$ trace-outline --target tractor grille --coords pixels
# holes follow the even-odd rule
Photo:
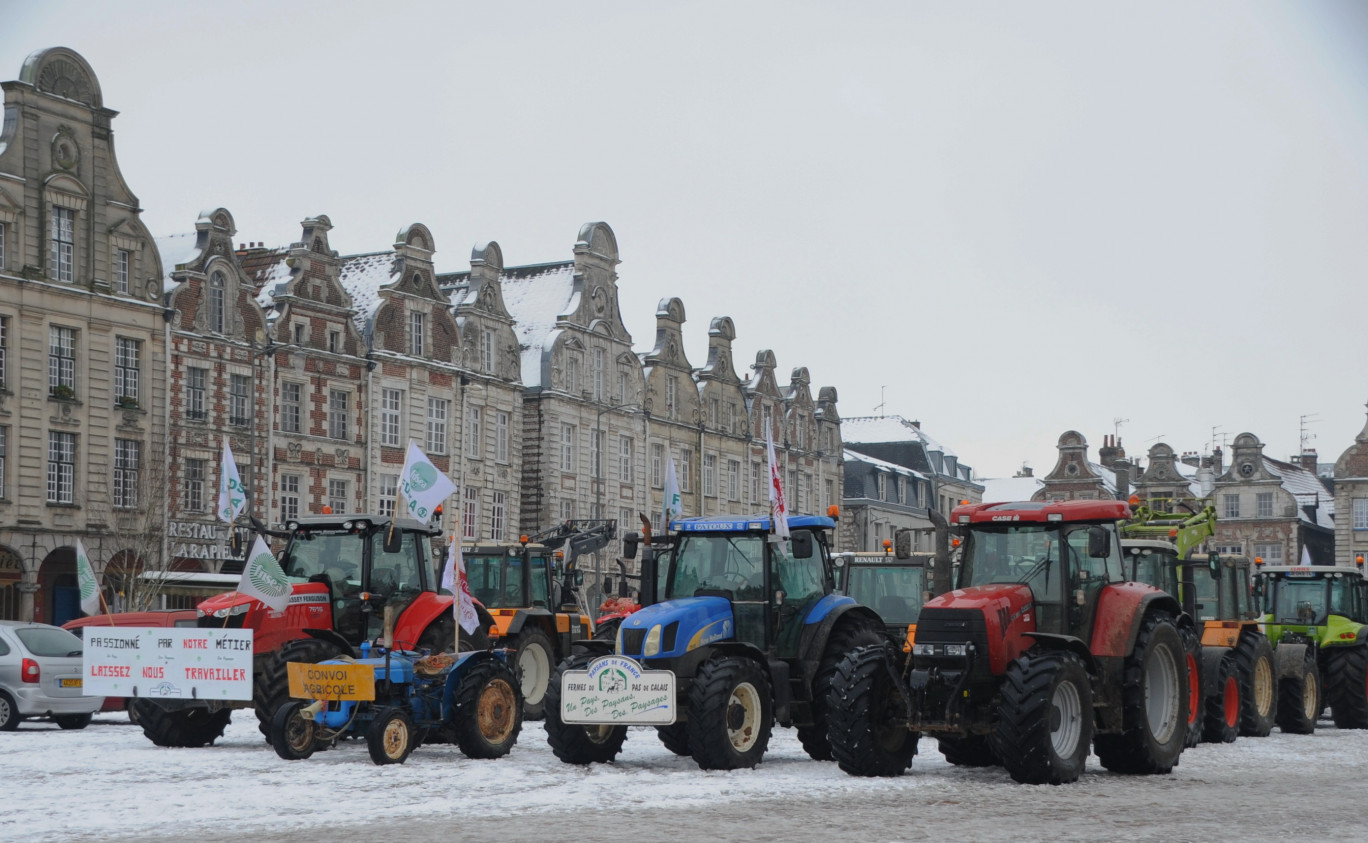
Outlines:
[[[197,626],[200,628],[227,628],[238,629],[242,628],[246,617],[246,612],[230,615],[226,620],[209,615],[204,616],[197,618]]]
[[[974,643],[981,653],[987,651],[987,633],[983,614],[979,611],[960,609],[924,608],[918,620],[915,641],[919,644],[951,644]]]
[[[621,631],[622,643],[622,655],[633,656],[640,656],[643,646],[647,630],[643,629],[625,629]]]

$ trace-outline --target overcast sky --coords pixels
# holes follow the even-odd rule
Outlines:
[[[1302,416],[1323,461],[1333,462],[1364,426],[1368,365],[1368,3],[1237,3],[550,3],[76,2],[0,0],[0,79],[15,79],[28,53],[59,44],[77,50],[93,65],[114,120],[118,161],[155,237],[191,230],[200,210],[226,206],[237,219],[238,240],[288,244],[307,215],[328,214],[334,246],[345,254],[388,249],[402,226],[421,221],[435,234],[439,271],[466,270],[472,245],[497,239],[509,265],[568,259],[580,224],[603,219],[619,237],[622,314],[640,352],[653,345],[656,302],[677,295],[686,305],[685,345],[695,366],[705,363],[707,324],[717,315],[735,319],[738,367],[773,348],[781,376],[806,365],[816,388],[837,386],[841,415],[899,414],[918,421],[984,477],[1011,475],[1026,461],[1041,475],[1053,467],[1059,434],[1077,428],[1095,449],[1118,429],[1129,454],[1143,454],[1156,440],[1190,452],[1250,430],[1281,460],[1298,451]]]

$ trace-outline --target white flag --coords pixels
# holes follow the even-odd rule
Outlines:
[[[1302,553],[1300,563],[1303,566],[1313,566],[1313,562],[1307,546],[1303,545]]]
[[[287,606],[293,589],[273,554],[260,535],[257,535],[237,587],[237,592],[256,598],[275,611],[283,611]]]
[[[223,452],[217,506],[217,514],[220,520],[231,525],[245,505],[246,495],[228,442],[225,438]]]
[[[440,586],[452,592],[455,597],[453,607],[454,615],[462,628],[469,634],[473,634],[480,624],[470,591],[464,560],[456,534],[452,534],[449,550]]]
[[[664,489],[663,504],[664,528],[668,531],[671,518],[682,516],[682,500],[678,483],[675,464],[672,454],[667,464]]]
[[[78,537],[76,545],[76,563],[80,596],[80,603],[82,611],[88,615],[94,615],[100,612],[100,596],[98,583],[87,553],[81,540]]]
[[[397,491],[398,503],[397,514],[411,517],[426,525],[430,520],[435,508],[456,490],[456,485],[432,464],[414,442],[410,440],[405,462],[401,473]]]
[[[774,443],[771,429],[767,425],[766,432],[766,449],[770,478],[769,498],[773,523],[773,532],[782,541],[788,541],[790,537],[788,522],[788,511],[781,481],[781,472],[777,463]]]

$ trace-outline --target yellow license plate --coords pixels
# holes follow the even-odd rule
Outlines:
[[[83,682],[82,678],[63,678],[60,684],[62,688],[77,687],[83,687]]]

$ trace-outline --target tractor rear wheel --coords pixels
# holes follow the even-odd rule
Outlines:
[[[401,764],[406,761],[417,742],[413,721],[409,714],[401,708],[393,707],[384,707],[378,710],[366,733],[366,741],[369,754],[373,762],[378,765]]]
[[[760,762],[767,748],[773,721],[771,688],[767,671],[753,660],[743,657],[713,658],[701,665],[691,685],[688,696],[688,730],[690,753],[701,769],[729,770],[754,767]]]
[[[612,762],[620,752],[627,737],[627,727],[604,724],[596,725],[566,724],[561,718],[561,694],[562,676],[566,671],[585,670],[595,656],[580,653],[563,660],[553,675],[546,693],[545,716],[544,726],[548,742],[557,758],[566,763],[581,765]]]
[[[1242,703],[1242,690],[1233,654],[1227,655],[1219,661],[1212,686],[1212,693],[1204,700],[1202,722],[1202,737],[1204,741],[1214,743],[1233,743],[1238,736]]]
[[[1188,748],[1195,746],[1203,740],[1203,682],[1204,678],[1202,669],[1203,657],[1203,649],[1200,638],[1194,629],[1185,628],[1181,630],[1184,645],[1187,681],[1188,707],[1188,717],[1184,745]]]
[[[1307,646],[1305,655],[1297,675],[1284,677],[1279,682],[1279,693],[1277,709],[1277,724],[1281,731],[1293,734],[1313,734],[1322,707],[1321,692],[1321,679],[1313,648]]]
[[[690,751],[688,741],[688,731],[687,722],[676,722],[676,723],[664,726],[657,726],[657,731],[662,744],[675,755],[684,756],[690,756]]]
[[[525,710],[518,687],[518,681],[512,669],[501,661],[487,657],[483,661],[471,666],[461,678],[454,695],[453,726],[457,745],[468,758],[489,759],[503,757],[509,753],[519,735]]]
[[[830,691],[831,682],[840,661],[850,652],[861,647],[882,644],[886,637],[879,628],[853,623],[843,623],[831,632],[813,682],[811,710],[813,722],[809,725],[798,725],[797,734],[804,749],[813,760],[828,761],[833,758],[828,735],[827,699]]]
[[[620,627],[622,618],[614,618],[597,625],[594,631],[593,640],[608,642],[615,645],[618,631]]]
[[[998,727],[991,737],[994,750],[1013,779],[1021,783],[1054,785],[1076,781],[1084,770],[1091,742],[1094,720],[1090,678],[1082,662],[1072,653],[1056,650],[1028,653],[1009,664],[1002,683]]]
[[[1131,656],[1126,659],[1122,677],[1123,731],[1119,734],[1099,735],[1093,743],[1103,767],[1114,772],[1141,774],[1162,774],[1172,772],[1184,747],[1184,725],[1188,720],[1186,683],[1183,678],[1184,655],[1180,636],[1172,618],[1160,612],[1143,619]]]
[[[540,720],[544,716],[545,696],[556,663],[551,640],[541,628],[529,625],[520,632],[509,646],[516,649],[514,671],[520,684],[524,716],[530,720]]]
[[[222,735],[231,717],[231,710],[225,709],[214,711],[201,707],[168,710],[145,698],[134,698],[133,703],[138,712],[138,723],[142,728],[146,737],[159,747],[200,747],[211,744]]]
[[[1272,650],[1266,636],[1254,629],[1248,629],[1242,634],[1235,651],[1235,659],[1241,675],[1243,705],[1240,732],[1241,736],[1265,737],[1270,733],[1275,723],[1278,697]]]
[[[300,760],[309,758],[315,750],[317,724],[313,717],[306,716],[300,713],[307,703],[299,701],[292,701],[278,708],[273,716],[270,742],[279,757],[286,760]]]
[[[1347,648],[1326,648],[1326,693],[1335,727],[1342,729],[1368,729],[1368,646],[1361,645]]]
[[[888,777],[901,775],[910,767],[917,750],[919,734],[908,728],[902,697],[899,693],[890,655],[883,646],[869,646],[850,652],[838,665],[828,698],[829,733],[833,756],[842,770],[851,775]]]
[[[316,638],[303,638],[287,642],[267,659],[261,674],[255,681],[253,691],[253,703],[260,730],[270,741],[272,720],[277,709],[289,701],[288,662],[315,663],[338,657],[343,651],[335,642]]]
[[[1001,763],[985,735],[969,735],[961,738],[941,737],[938,741],[940,752],[951,765],[966,767],[986,767],[995,766]]]

